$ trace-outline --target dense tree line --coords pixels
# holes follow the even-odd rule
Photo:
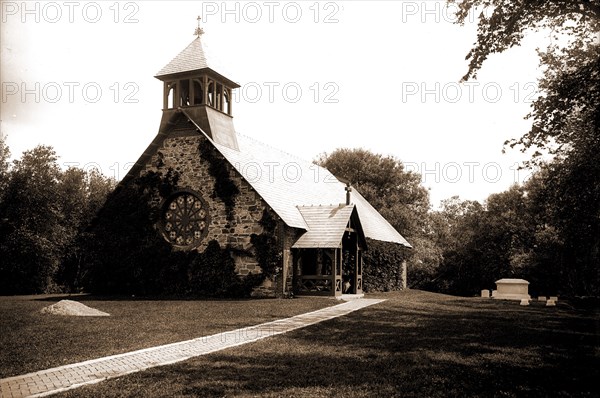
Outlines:
[[[93,218],[114,186],[114,181],[105,177],[95,170],[86,171],[76,168],[61,170],[56,153],[48,146],[39,146],[23,153],[20,159],[9,162],[10,153],[4,139],[0,138],[0,294],[33,293],[53,292],[73,288],[78,275],[78,270],[68,267],[66,259],[78,253],[77,239]]]
[[[520,277],[530,281],[532,294],[597,295],[600,288],[599,266],[600,238],[599,221],[600,185],[580,185],[590,178],[589,171],[600,175],[599,163],[591,164],[596,170],[566,167],[564,160],[546,164],[524,184],[490,196],[483,204],[454,197],[443,201],[439,211],[431,211],[428,193],[421,185],[419,175],[405,170],[400,160],[359,149],[342,149],[320,157],[318,162],[354,185],[414,246],[412,250],[372,242],[366,258],[382,264],[368,271],[373,290],[397,289],[401,283],[401,260],[409,260],[409,286],[462,295],[473,295],[483,288],[493,288],[495,280],[505,277]],[[61,171],[54,150],[43,146],[24,152],[20,159],[8,162],[9,151],[0,139],[0,294],[71,291],[86,287],[87,291],[153,293],[184,292],[203,295],[245,294],[254,283],[236,281],[232,263],[222,263],[222,259],[230,256],[217,246],[200,257],[175,252],[154,232],[151,201],[152,190],[170,186],[156,176],[146,175],[147,180],[113,192],[114,182],[94,171],[87,172],[73,168]],[[109,194],[113,196],[112,206],[102,206]],[[212,283],[215,278],[229,281],[225,285]],[[161,265],[166,255],[169,259],[167,269]],[[199,291],[192,286],[203,286],[211,289]]]
[[[413,246],[412,250],[405,250],[398,256],[388,256],[395,261],[380,277],[394,279],[401,259],[408,259],[409,269],[408,282],[411,287],[462,295],[475,295],[482,289],[495,288],[494,281],[503,278],[525,278],[531,282],[530,290],[533,294],[598,295],[600,290],[600,185],[578,186],[591,176],[572,174],[561,161],[546,164],[524,184],[514,186],[503,192],[490,195],[483,204],[476,201],[462,200],[457,196],[442,201],[440,210],[432,212],[427,191],[420,184],[420,175],[405,171],[401,162],[393,157],[379,155],[360,149],[340,149],[322,156],[316,161],[331,170],[333,174],[351,182],[388,220]],[[388,245],[382,251],[368,255],[381,256],[392,249]],[[578,171],[600,174],[598,161],[595,170]]]
[[[594,214],[598,215],[600,192],[596,192],[596,202],[586,204],[584,199],[579,201],[579,205],[586,208],[573,208],[567,212],[561,212],[559,202],[563,194],[561,185],[556,183],[551,167],[537,173],[523,185],[515,185],[505,192],[491,195],[483,205],[476,202],[462,201],[457,197],[444,201],[441,211],[431,214],[439,219],[437,244],[444,247],[443,258],[434,277],[423,285],[430,289],[454,294],[471,295],[484,288],[495,288],[494,281],[503,277],[523,278],[529,281],[531,294],[562,295],[598,295],[600,291],[600,229]]]
[[[521,277],[530,280],[532,293],[578,295],[597,295],[600,287],[599,269],[600,233],[600,184],[585,184],[600,175],[600,162],[577,162],[569,158],[546,164],[524,184],[490,196],[483,204],[454,197],[443,201],[440,211],[431,211],[428,192],[420,185],[420,175],[405,171],[401,162],[393,157],[377,155],[361,149],[342,149],[320,157],[318,162],[354,185],[413,245],[413,250],[404,250],[388,245],[369,245],[373,249],[366,258],[384,259],[389,265],[371,270],[373,289],[397,289],[400,281],[400,261],[409,259],[409,286],[462,295],[473,295],[483,288],[492,288],[494,281],[503,277]],[[232,279],[232,264],[221,264],[218,259],[221,249],[194,262],[182,254],[172,253],[164,241],[153,234],[148,181],[138,184],[138,189],[121,190],[111,195],[122,198],[103,210],[105,222],[92,222],[116,183],[93,170],[88,172],[76,168],[60,169],[55,152],[50,147],[38,146],[10,164],[7,145],[0,141],[0,294],[31,293],[78,290],[84,286],[89,290],[150,292],[187,291],[200,294],[222,294],[222,288],[210,292],[190,290],[189,275],[206,280],[201,286],[213,285],[205,282],[227,270],[227,278]],[[168,254],[172,269],[162,269],[155,260]],[[124,224],[117,213],[132,218]],[[128,286],[112,286],[115,281]],[[113,267],[124,262],[127,266]],[[99,262],[105,266],[91,266]]]
[[[540,170],[524,185],[489,198],[481,220],[491,227],[486,231],[503,250],[491,263],[480,264],[478,269],[503,267],[509,272],[521,271],[539,282],[539,289],[563,291],[568,294],[599,295],[600,249],[600,5],[599,0],[536,0],[521,2],[506,0],[448,0],[458,5],[458,23],[462,24],[471,12],[480,13],[476,41],[466,57],[469,62],[463,81],[475,78],[489,56],[519,45],[528,34],[544,32],[548,39],[548,47],[537,50],[543,74],[539,80],[540,96],[532,103],[531,111],[526,117],[532,121],[531,128],[519,138],[506,140],[507,147],[533,151],[533,156],[525,165],[538,165]],[[469,240],[473,248],[467,252],[482,255],[493,244],[475,238]],[[500,235],[494,235],[493,229],[498,229]]]

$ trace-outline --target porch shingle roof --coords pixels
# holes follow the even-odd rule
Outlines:
[[[340,247],[345,230],[354,209],[354,205],[341,205],[337,206],[299,206],[298,209],[305,221],[309,230],[305,233],[294,243],[293,248],[336,248]]]

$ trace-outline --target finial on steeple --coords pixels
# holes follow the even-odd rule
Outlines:
[[[200,25],[201,17],[202,16],[198,16],[197,19],[197,27],[194,33],[197,37],[200,37],[203,33],[204,35],[204,30],[203,30]]]

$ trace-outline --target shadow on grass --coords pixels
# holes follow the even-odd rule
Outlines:
[[[205,301],[218,301],[222,302],[239,301],[249,301],[272,300],[275,298],[227,298],[213,297],[191,296],[138,296],[134,295],[130,296],[122,295],[102,295],[80,294],[57,294],[55,295],[48,295],[48,297],[32,297],[31,300],[45,302],[56,302],[62,300],[71,300],[83,302],[88,301],[196,301],[200,300]]]
[[[599,375],[597,315],[541,306],[519,307],[518,303],[464,299],[418,293],[414,295],[390,295],[387,302],[345,316],[287,334],[169,366],[157,368],[68,393],[68,396],[341,396],[353,397],[374,396],[456,397],[475,396],[594,396]]]

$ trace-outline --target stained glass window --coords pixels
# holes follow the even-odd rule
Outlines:
[[[181,192],[174,195],[171,199],[167,201],[163,210],[162,221],[162,231],[165,239],[175,246],[187,248],[191,248],[197,246],[202,240],[207,233],[208,225],[208,209],[204,201],[196,195],[189,192]]]

